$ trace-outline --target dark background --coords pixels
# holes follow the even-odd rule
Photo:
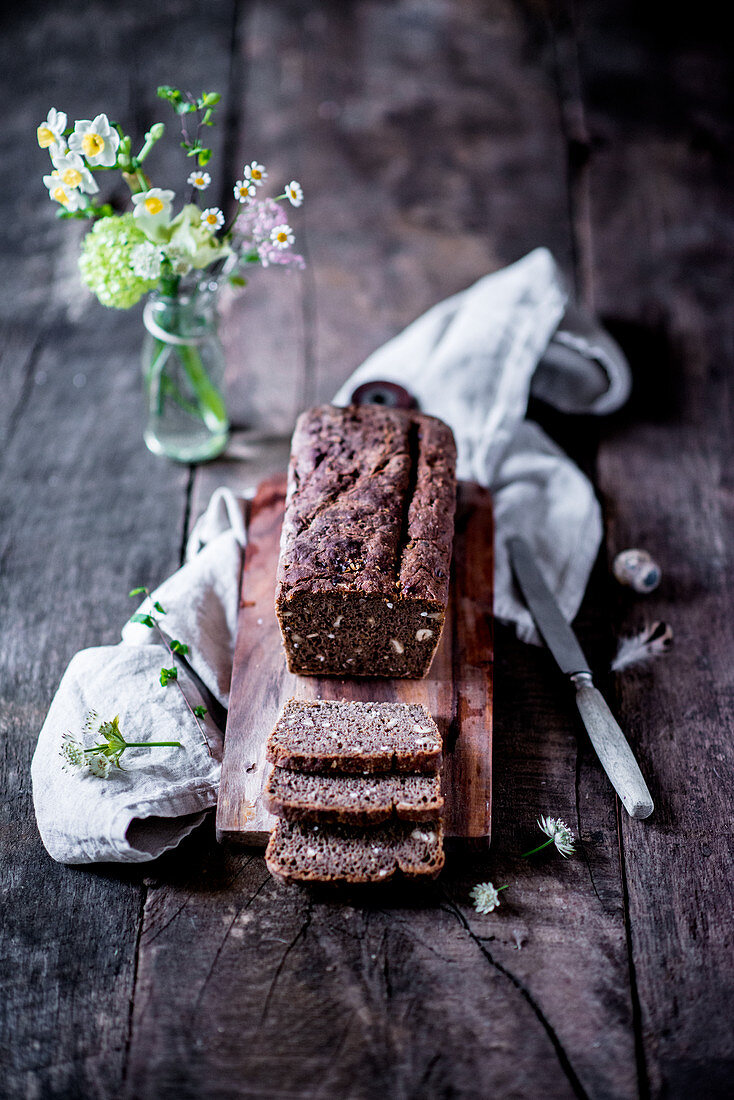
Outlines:
[[[28,3],[5,13],[2,30],[0,390],[0,585],[2,1004],[0,1092],[13,1097],[346,1097],[708,1097],[730,1095],[732,1083],[732,432],[732,84],[723,4],[667,5],[416,0],[300,3],[160,2]],[[306,404],[327,398],[368,353],[434,302],[541,244],[550,247],[583,302],[602,316],[630,356],[636,386],[628,408],[603,423],[533,411],[595,480],[605,508],[607,540],[576,626],[599,669],[607,667],[615,638],[655,618],[672,623],[676,648],[656,665],[602,681],[649,779],[657,811],[649,822],[632,822],[620,810],[547,655],[498,630],[496,656],[494,832],[491,852],[453,861],[435,888],[337,900],[283,887],[270,879],[260,855],[219,849],[210,823],[153,866],[83,870],[55,865],[41,847],[32,812],[29,762],[46,709],[74,651],[118,639],[133,584],[155,584],[177,567],[189,527],[217,483],[244,487],[283,465],[293,417]],[[239,428],[229,457],[201,469],[168,465],[143,448],[139,370],[140,310],[106,311],[80,286],[76,268],[81,225],[57,221],[40,177],[49,163],[34,134],[51,105],[81,119],[104,111],[139,136],[166,110],[153,93],[160,82],[223,92],[211,195],[225,205],[243,162],[259,158],[276,180],[300,179],[307,201],[291,218],[309,265],[302,275],[257,271],[244,296],[222,307],[231,412]],[[645,601],[609,581],[609,561],[619,549],[637,544],[656,555],[664,583]],[[518,864],[541,812],[562,816],[579,836],[579,855]],[[485,878],[512,886],[490,918],[473,912],[468,889]],[[148,162],[157,183],[175,188],[184,174],[174,141]]]

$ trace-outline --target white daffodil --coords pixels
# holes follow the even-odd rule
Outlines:
[[[93,166],[112,167],[116,161],[120,137],[116,130],[112,128],[106,115],[100,114],[93,120],[80,120],[75,122],[74,131],[69,138],[69,147],[71,151],[83,155],[89,164]]]
[[[225,220],[224,215],[220,209],[216,207],[212,207],[204,210],[201,214],[201,223],[212,232],[214,232],[223,226]]]
[[[300,184],[296,180],[292,180],[285,188],[285,194],[293,207],[300,207],[303,201],[303,191]]]
[[[268,174],[264,166],[255,160],[243,168],[243,175],[246,180],[250,180],[255,186],[261,186],[268,177]]]
[[[474,903],[474,907],[478,913],[484,915],[489,913],[499,906],[499,892],[508,886],[502,886],[496,889],[491,882],[484,882],[476,885],[470,892],[470,896]]]
[[[81,194],[79,190],[64,183],[56,170],[52,174],[43,176],[43,181],[49,191],[50,198],[63,206],[66,210],[73,212],[85,205]]]
[[[290,226],[284,223],[276,226],[271,230],[270,237],[271,241],[276,248],[281,249],[285,249],[291,245],[294,241],[294,236]]]
[[[82,157],[74,153],[68,152],[61,155],[52,155],[52,162],[61,180],[66,186],[78,189],[87,194],[94,194],[98,192],[99,188],[91,173],[84,163]]]
[[[37,138],[40,148],[49,148],[52,153],[65,151],[66,143],[63,134],[67,124],[67,115],[51,107],[46,120],[37,127]]]
[[[132,200],[134,207],[134,217],[138,225],[149,239],[155,243],[164,243],[168,240],[171,215],[171,205],[175,195],[175,191],[156,188],[133,195]]]
[[[194,171],[187,177],[187,183],[198,190],[204,190],[211,184],[211,176],[206,172],[198,171]]]
[[[233,189],[234,195],[239,203],[244,203],[256,195],[256,187],[248,180],[238,180],[235,184]]]

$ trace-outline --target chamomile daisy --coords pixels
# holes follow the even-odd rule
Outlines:
[[[236,181],[233,189],[234,195],[239,203],[245,203],[256,195],[256,187],[249,180],[245,179]]]
[[[196,189],[202,191],[210,185],[211,179],[209,173],[200,171],[194,171],[187,177],[187,183]]]
[[[287,249],[294,241],[294,236],[292,230],[288,224],[283,223],[274,227],[271,231],[270,235],[270,239],[274,246],[279,249]]]
[[[285,188],[285,195],[293,207],[300,207],[303,201],[303,191],[300,184],[296,180],[292,180]]]
[[[254,161],[244,167],[243,172],[244,178],[251,181],[256,186],[261,186],[268,177],[268,174],[264,166],[256,161]]]
[[[225,220],[223,212],[218,207],[212,207],[204,210],[201,215],[201,223],[213,232],[222,227]]]

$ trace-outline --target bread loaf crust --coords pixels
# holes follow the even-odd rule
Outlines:
[[[455,446],[451,430],[438,419],[415,412],[369,405],[340,408],[326,405],[310,409],[299,417],[293,438],[276,592],[276,606],[290,671],[306,674],[364,676],[425,676],[439,640],[447,603],[456,495]]]

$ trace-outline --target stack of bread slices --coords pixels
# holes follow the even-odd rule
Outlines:
[[[264,794],[266,807],[279,818],[268,845],[266,859],[270,872],[287,881],[368,883],[386,881],[398,874],[412,877],[437,875],[445,862],[440,817],[443,805],[440,787],[441,737],[436,725],[423,706],[403,703],[289,700],[268,741],[268,758],[273,765]]]

